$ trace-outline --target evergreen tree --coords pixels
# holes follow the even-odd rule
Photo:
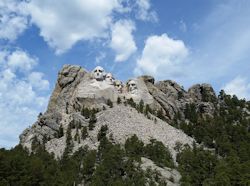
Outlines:
[[[86,126],[83,126],[81,130],[81,136],[82,140],[85,140],[86,139],[88,135],[88,131]]]
[[[63,137],[64,133],[62,125],[60,125],[58,133],[58,138],[59,138]]]
[[[117,104],[120,104],[121,102],[121,98],[119,96],[117,99]]]
[[[89,126],[89,130],[93,130],[95,126],[95,124],[97,120],[95,113],[92,113],[90,117],[89,124],[88,128]]]
[[[127,139],[125,143],[125,147],[126,153],[129,157],[136,158],[134,159],[140,160],[140,158],[143,154],[143,151],[144,145],[142,141],[140,141],[136,135],[131,136],[133,137]]]
[[[107,105],[111,108],[113,107],[113,103],[109,98],[107,101]]]
[[[139,104],[139,108],[138,109],[140,113],[143,113],[144,107],[144,101],[142,100],[140,100]]]
[[[101,128],[98,134],[98,138],[97,136],[99,142],[103,137],[105,137],[108,130],[108,129],[107,125],[103,125],[102,127],[101,125]]]

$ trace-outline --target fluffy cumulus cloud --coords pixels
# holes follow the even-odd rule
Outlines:
[[[40,29],[40,34],[48,43],[51,47],[55,49],[57,53],[61,53],[71,48],[76,42],[83,40],[93,40],[91,39],[106,37],[107,35],[107,30],[110,26],[112,21],[112,13],[117,9],[121,9],[121,3],[117,0],[100,0],[96,1],[90,0],[74,0],[70,1],[66,0],[55,1],[47,0],[31,0],[28,6],[28,10],[31,16],[31,20],[33,24],[37,25]]]
[[[112,39],[113,45],[119,45],[118,37],[117,35],[118,31],[121,32],[122,27],[125,31],[121,33],[130,40],[124,44],[130,45],[128,49],[122,55],[121,48],[117,48],[116,52],[120,52],[119,57],[117,57],[117,61],[121,61],[132,52],[136,49],[131,33],[134,29],[133,23],[127,21],[115,23],[114,14],[123,16],[125,15],[130,17],[131,19],[136,18],[145,21],[157,21],[156,13],[152,10],[150,0],[100,0],[96,1],[90,0],[74,0],[70,1],[66,0],[55,1],[47,0],[31,0],[27,1],[11,0],[2,0],[0,3],[0,39],[14,40],[27,28],[31,25],[36,25],[40,31],[40,35],[57,54],[64,53],[79,41],[92,41],[96,39],[103,39],[107,40],[111,31],[114,37]],[[135,14],[135,17],[131,16]]]
[[[250,82],[247,81],[247,78],[244,78],[240,76],[235,77],[233,80],[229,82],[222,88],[226,93],[231,95],[235,95],[240,98],[242,99],[246,98],[244,99],[250,100]]]
[[[155,11],[151,10],[151,5],[150,0],[136,0],[136,2],[138,9],[136,12],[136,17],[141,20],[146,21],[156,21],[154,22],[158,21],[157,15]]]
[[[12,54],[7,56],[7,63],[8,67],[14,71],[17,70],[19,70],[23,72],[27,72],[31,70],[37,63],[37,59],[33,58],[32,58],[26,53],[22,51],[18,51],[18,50],[12,53]]]
[[[27,28],[28,24],[27,14],[26,9],[26,3],[22,1],[10,0],[1,0],[0,3],[0,39],[13,40],[14,40]]]
[[[137,49],[132,33],[135,29],[135,26],[133,22],[129,20],[120,20],[113,25],[112,30],[112,40],[111,38],[110,46],[116,53],[115,61],[117,62],[121,62],[127,60]]]
[[[34,67],[38,63],[37,59],[29,55],[25,52],[20,50],[9,52],[11,51],[4,51],[0,52],[0,119],[1,117],[0,126],[0,147],[11,147],[18,143],[18,136],[22,131],[26,127],[34,122],[39,112],[44,110],[48,100],[47,91],[49,87],[49,82],[44,78],[42,73],[33,71]]]
[[[136,75],[143,74],[147,74],[152,75],[158,79],[175,76],[175,74],[182,73],[182,68],[184,60],[187,56],[189,52],[183,41],[179,40],[175,40],[171,38],[166,34],[163,34],[159,36],[156,35],[148,37],[145,44],[141,57],[137,61],[136,67],[134,72]]]

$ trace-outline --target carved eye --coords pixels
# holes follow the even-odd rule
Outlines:
[[[95,74],[97,71],[98,70],[94,70]]]

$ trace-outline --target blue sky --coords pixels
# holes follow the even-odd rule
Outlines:
[[[0,5],[0,136],[0,147],[10,148],[18,143],[18,135],[35,121],[39,112],[43,112],[46,109],[49,97],[56,82],[57,74],[64,64],[75,64],[80,65],[90,71],[97,65],[103,66],[107,72],[113,73],[115,78],[125,81],[129,78],[143,74],[153,75],[157,80],[171,79],[176,81],[187,89],[193,84],[206,82],[212,84],[216,91],[223,89],[229,94],[235,94],[241,98],[250,99],[250,0],[211,0],[207,1],[193,0],[186,1],[178,0],[76,0],[69,1],[65,0],[32,0],[28,1],[18,0],[1,0]]]

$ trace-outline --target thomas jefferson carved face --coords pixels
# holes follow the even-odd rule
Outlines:
[[[114,78],[112,74],[111,73],[107,73],[105,77],[105,81],[109,83],[109,84],[113,84],[114,82]]]
[[[104,80],[105,71],[104,70],[101,66],[97,66],[93,71],[94,78],[98,81],[100,81]]]

